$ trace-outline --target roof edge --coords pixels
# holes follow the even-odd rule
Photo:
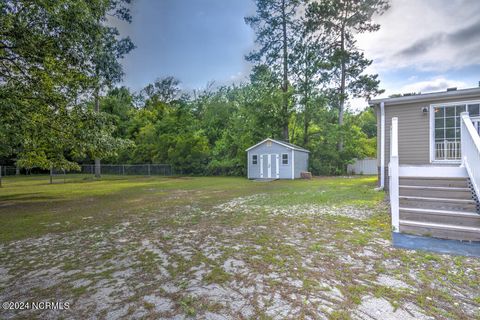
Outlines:
[[[467,97],[476,95],[480,95],[480,87],[478,88],[471,88],[451,91],[447,91],[428,93],[423,94],[406,96],[390,98],[382,98],[369,100],[368,103],[371,105],[377,105],[383,102],[387,105],[407,104],[408,103],[425,101],[434,100],[441,100],[453,98],[458,97]]]
[[[297,148],[286,144],[274,139],[270,138],[266,138],[260,142],[246,149],[247,152],[252,149],[262,144],[267,141],[271,141],[275,143],[279,144],[293,150],[310,153],[310,151],[309,150]]]

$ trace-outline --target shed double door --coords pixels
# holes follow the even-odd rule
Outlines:
[[[260,178],[279,178],[279,154],[263,154],[261,155],[260,156]]]

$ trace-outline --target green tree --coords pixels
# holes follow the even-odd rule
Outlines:
[[[373,62],[366,58],[356,45],[355,34],[376,31],[381,27],[371,21],[374,14],[381,14],[390,7],[387,0],[321,0],[310,3],[307,10],[307,15],[312,32],[322,32],[329,35],[328,43],[330,59],[330,81],[334,84],[330,94],[331,103],[338,108],[338,122],[339,126],[344,126],[345,103],[352,97],[361,97],[366,98],[380,93],[378,75],[369,75],[364,73],[365,69]],[[339,139],[338,150],[342,151],[344,141]]]
[[[116,42],[107,43],[102,41],[112,40],[116,30],[105,25],[106,16],[128,17],[128,1],[83,0],[41,1],[0,1],[0,125],[3,129],[3,133],[13,138],[6,141],[11,147],[3,149],[17,154],[18,163],[23,165],[38,166],[47,169],[53,167],[78,167],[66,156],[72,154],[80,155],[89,152],[103,156],[114,151],[116,146],[123,142],[108,138],[111,131],[107,118],[100,114],[94,114],[85,102],[90,99],[92,91],[97,87],[98,77],[94,77],[96,64],[92,63],[99,55],[97,50],[99,43],[108,48]],[[97,41],[100,36],[107,33],[111,36],[100,37],[101,41]],[[91,132],[82,132],[86,128],[90,128]]]
[[[327,61],[328,57],[324,45],[325,35],[317,33],[313,35],[310,31],[308,25],[308,20],[302,17],[297,27],[298,38],[290,56],[292,73],[295,89],[296,101],[298,106],[296,109],[297,113],[294,122],[296,126],[302,120],[302,126],[301,130],[302,138],[298,143],[303,146],[307,147],[310,137],[310,127],[314,118],[314,114],[321,108],[325,107],[326,101],[321,89],[325,84],[327,77],[327,69],[328,65]]]
[[[253,52],[247,56],[247,60],[266,65],[274,72],[280,76],[281,80],[282,99],[280,110],[283,138],[288,141],[289,139],[289,123],[292,110],[292,103],[291,98],[292,92],[289,81],[290,72],[289,67],[289,55],[295,43],[295,30],[298,23],[297,10],[300,4],[299,0],[256,0],[256,15],[245,18],[246,23],[252,27],[256,33],[256,42],[259,46],[258,50]]]
[[[121,38],[119,32],[116,27],[108,26],[106,14],[101,16],[97,16],[97,24],[101,26],[98,30],[99,32],[95,34],[93,46],[94,46],[93,54],[91,60],[94,70],[92,75],[96,82],[94,93],[95,104],[94,111],[100,113],[100,94],[103,89],[121,81],[123,74],[122,66],[119,60],[135,48],[129,37]],[[125,3],[129,3],[131,0],[113,0],[107,3],[106,13],[114,11],[114,16],[120,20],[131,22],[131,16],[127,7],[122,6],[117,10],[117,5]],[[95,149],[93,155],[95,159],[95,177],[100,178],[101,174],[100,157],[95,156]]]

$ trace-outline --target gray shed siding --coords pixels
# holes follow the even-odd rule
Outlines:
[[[295,173],[294,177],[296,178],[300,178],[301,176],[301,172],[304,171],[308,171],[308,158],[309,154],[306,152],[295,150],[293,150],[295,154],[294,155],[294,163],[295,167],[294,171]]]
[[[279,154],[279,179],[291,179],[292,177],[291,161],[292,155],[292,149],[286,147],[273,142],[268,146],[266,142],[265,142],[247,152],[248,156],[248,179],[256,179],[260,178],[260,155],[265,154]],[[288,154],[289,160],[289,165],[282,165],[281,156],[283,154]],[[252,164],[252,155],[257,154],[258,156],[257,166]],[[272,178],[275,178],[275,172],[272,172]],[[264,178],[266,178],[266,172],[264,172]]]
[[[247,177],[250,179],[260,179],[260,155],[266,155],[268,154],[279,155],[279,179],[292,179],[292,152],[295,152],[295,157],[294,178],[300,178],[300,172],[308,170],[308,153],[302,151],[294,150],[288,147],[279,144],[272,141],[271,145],[269,147],[266,141],[247,152]],[[276,178],[276,174],[274,166],[275,159],[272,155],[272,178]],[[282,164],[282,154],[288,154],[288,164]],[[252,156],[257,154],[257,164],[252,164]],[[264,165],[264,174],[263,178],[267,178],[267,173]],[[268,161],[265,158],[264,161]]]

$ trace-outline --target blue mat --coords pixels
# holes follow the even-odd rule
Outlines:
[[[466,241],[443,239],[420,236],[411,235],[392,232],[392,236],[393,246],[399,248],[419,250],[435,252],[439,253],[475,257],[480,257],[480,241]]]

